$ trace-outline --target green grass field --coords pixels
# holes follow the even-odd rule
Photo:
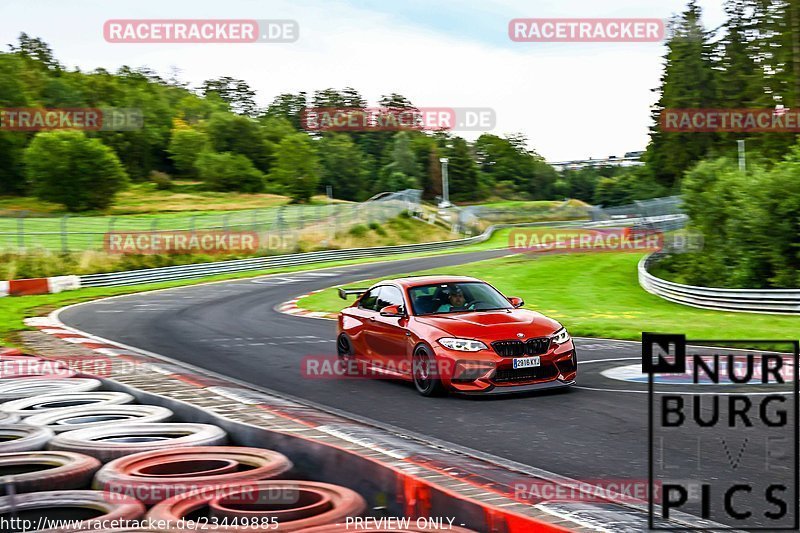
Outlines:
[[[114,204],[105,211],[85,213],[81,215],[122,215],[184,213],[190,212],[201,213],[211,213],[272,207],[288,204],[290,199],[284,196],[263,193],[259,194],[231,192],[219,192],[204,190],[202,182],[187,180],[173,180],[173,190],[157,190],[154,183],[147,182],[130,184],[128,188],[117,195]],[[0,212],[30,211],[32,215],[39,214],[56,215],[65,214],[63,206],[29,197],[9,197],[0,197]],[[324,204],[329,201],[323,196],[317,196],[312,199],[312,204]]]
[[[485,203],[475,204],[466,204],[469,205],[477,205],[489,209],[521,209],[519,210],[531,209],[537,211],[543,211],[561,206],[564,202],[560,200],[537,200],[533,201],[517,200],[499,200],[497,201],[490,201]],[[569,205],[573,207],[588,205],[578,200],[570,200]]]
[[[327,198],[320,196],[313,197],[309,205],[291,205],[288,197],[271,194],[248,194],[233,192],[218,192],[203,190],[202,182],[176,180],[174,190],[160,191],[151,183],[136,183],[117,195],[114,204],[105,211],[65,215],[62,206],[26,197],[0,197],[0,250],[35,249],[80,251],[90,249],[102,249],[104,234],[109,231],[139,231],[223,228],[242,231],[269,228],[300,228],[331,215],[332,211]],[[334,204],[350,204],[336,200]]]
[[[724,312],[698,309],[668,302],[641,289],[637,281],[636,266],[641,256],[637,254],[596,253],[539,256],[535,258],[519,256],[479,262],[452,268],[412,273],[417,274],[451,274],[475,276],[491,283],[508,296],[520,296],[526,301],[526,308],[539,311],[560,321],[576,336],[615,338],[634,340],[639,339],[642,331],[685,333],[690,338],[723,338],[738,339],[759,338],[796,339],[800,330],[800,317]],[[315,311],[336,312],[345,305],[332,288],[301,299],[298,306]],[[371,282],[356,284],[362,286]]]

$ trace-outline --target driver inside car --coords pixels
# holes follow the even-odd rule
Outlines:
[[[471,304],[467,304],[463,292],[459,286],[451,286],[447,288],[448,299],[448,303],[442,304],[437,310],[437,312],[446,312],[467,310],[470,309]]]

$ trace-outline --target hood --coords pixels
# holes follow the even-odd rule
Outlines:
[[[520,309],[515,309],[510,312],[500,311],[467,312],[422,316],[416,318],[422,323],[437,328],[447,335],[455,337],[486,340],[491,341],[509,339],[518,339],[518,333],[522,333],[525,339],[551,335],[562,327],[558,322],[543,315],[532,311]]]

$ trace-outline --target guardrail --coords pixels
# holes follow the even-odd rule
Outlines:
[[[261,270],[279,267],[304,265],[332,261],[396,255],[405,253],[441,250],[479,243],[489,239],[496,230],[509,227],[524,226],[595,227],[620,225],[621,221],[604,221],[598,222],[576,221],[551,221],[531,223],[493,225],[477,236],[454,240],[391,246],[322,251],[253,258],[207,263],[162,267],[122,272],[105,273],[80,276],[80,287],[117,286],[205,277],[213,275]],[[685,222],[685,215],[669,215],[648,219],[628,219],[621,223],[628,224],[645,223],[670,229]]]
[[[638,265],[638,278],[640,286],[648,292],[667,300],[677,303],[700,308],[740,312],[792,314],[800,313],[800,289],[735,289],[713,288],[676,283],[659,278],[648,272],[648,267],[659,259],[660,254],[651,254],[641,259]]]

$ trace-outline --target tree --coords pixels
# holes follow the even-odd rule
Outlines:
[[[21,132],[10,132],[0,131],[0,184],[0,194],[22,194],[25,190],[24,172],[22,162],[25,145],[28,141],[29,135]],[[25,107],[29,104],[27,92],[20,79],[20,73],[23,68],[22,60],[12,55],[0,53],[0,107],[6,108]]]
[[[360,150],[347,135],[334,133],[326,133],[319,142],[319,152],[321,168],[321,185],[332,185],[335,198],[356,201],[364,200],[367,195],[367,188],[364,180],[366,172],[364,164],[364,159]]]
[[[402,131],[395,134],[389,153],[390,162],[381,169],[379,180],[374,184],[373,192],[395,191],[412,188],[419,188],[419,177],[421,169],[411,148],[409,132]]]
[[[189,127],[184,124],[173,129],[168,150],[170,156],[179,175],[183,177],[191,178],[197,176],[197,169],[195,162],[201,153],[208,150],[209,146],[209,139],[207,134]]]
[[[257,115],[257,107],[254,99],[255,93],[244,80],[235,79],[230,77],[222,77],[217,79],[204,81],[201,88],[202,94],[207,97],[213,94],[217,96],[223,101],[228,104],[230,110],[237,114],[251,116]]]
[[[631,167],[618,167],[609,166],[593,169],[584,169],[584,171],[590,170],[594,171],[597,180],[594,195],[594,203],[605,206],[616,206],[629,204],[637,200],[652,198],[659,196],[665,196],[668,192],[660,184],[656,183],[650,170],[645,166]]]
[[[468,201],[477,199],[478,183],[478,169],[467,142],[463,138],[457,137],[452,138],[452,145],[445,150],[445,155],[448,159],[448,172],[450,199],[454,201]]]
[[[316,191],[319,182],[320,170],[319,160],[311,140],[306,134],[297,133],[285,137],[278,146],[276,159],[270,174],[270,179],[283,187],[292,199],[296,202],[307,202]]]
[[[272,102],[268,107],[266,114],[271,117],[282,117],[288,120],[296,130],[302,130],[302,115],[307,106],[307,94],[302,91],[296,94],[288,93],[281,94],[274,98]]]
[[[249,193],[260,192],[264,190],[264,175],[254,167],[249,159],[241,155],[228,152],[222,153],[204,152],[197,158],[196,165],[198,174],[210,190],[221,191],[235,191]]]
[[[599,174],[595,168],[589,167],[576,170],[564,170],[561,177],[567,186],[567,190],[562,195],[581,200],[587,202],[593,202],[595,195],[595,188],[600,178]]]
[[[275,147],[272,143],[263,138],[261,128],[258,122],[248,117],[226,113],[214,113],[208,122],[207,127],[208,134],[214,151],[221,152],[231,152],[240,154],[247,157],[261,172],[268,172],[273,159]]]
[[[406,132],[411,138],[411,148],[414,153],[416,160],[420,165],[421,169],[420,176],[420,185],[423,191],[423,198],[431,200],[442,193],[440,154],[438,144],[435,137],[421,132],[414,131]]]
[[[312,106],[315,108],[349,108],[364,109],[366,106],[366,100],[362,97],[358,91],[350,87],[348,87],[340,91],[331,88],[315,91],[312,100]]]
[[[477,163],[482,174],[487,177],[486,182],[489,186],[500,183],[512,183],[516,193],[521,193],[534,198],[545,199],[552,195],[552,189],[557,177],[555,170],[545,162],[541,156],[527,148],[527,139],[521,135],[511,135],[504,138],[489,134],[482,134],[475,143],[475,150]]]
[[[297,132],[289,120],[281,116],[272,117],[274,116],[265,115],[259,119],[263,138],[273,145],[277,146],[283,138]]]
[[[27,60],[32,64],[48,70],[59,71],[63,68],[59,62],[55,59],[53,52],[49,45],[40,38],[33,38],[22,32],[18,39],[18,45],[10,45],[10,50],[15,54]]]
[[[40,199],[63,204],[69,211],[82,211],[94,209],[103,209],[112,204],[115,194],[124,188],[128,178],[119,160],[111,149],[104,145],[97,139],[88,138],[80,131],[54,131],[38,133],[25,151],[26,174],[32,192]]]
[[[656,180],[668,187],[674,186],[683,177],[683,173],[705,156],[716,141],[716,134],[695,132],[661,132],[660,117],[663,110],[670,108],[713,108],[716,103],[715,75],[709,36],[701,24],[701,10],[693,0],[685,12],[671,21],[664,71],[661,79],[660,96],[652,114],[653,124],[650,129],[650,141],[645,156],[646,163],[652,168]]]

